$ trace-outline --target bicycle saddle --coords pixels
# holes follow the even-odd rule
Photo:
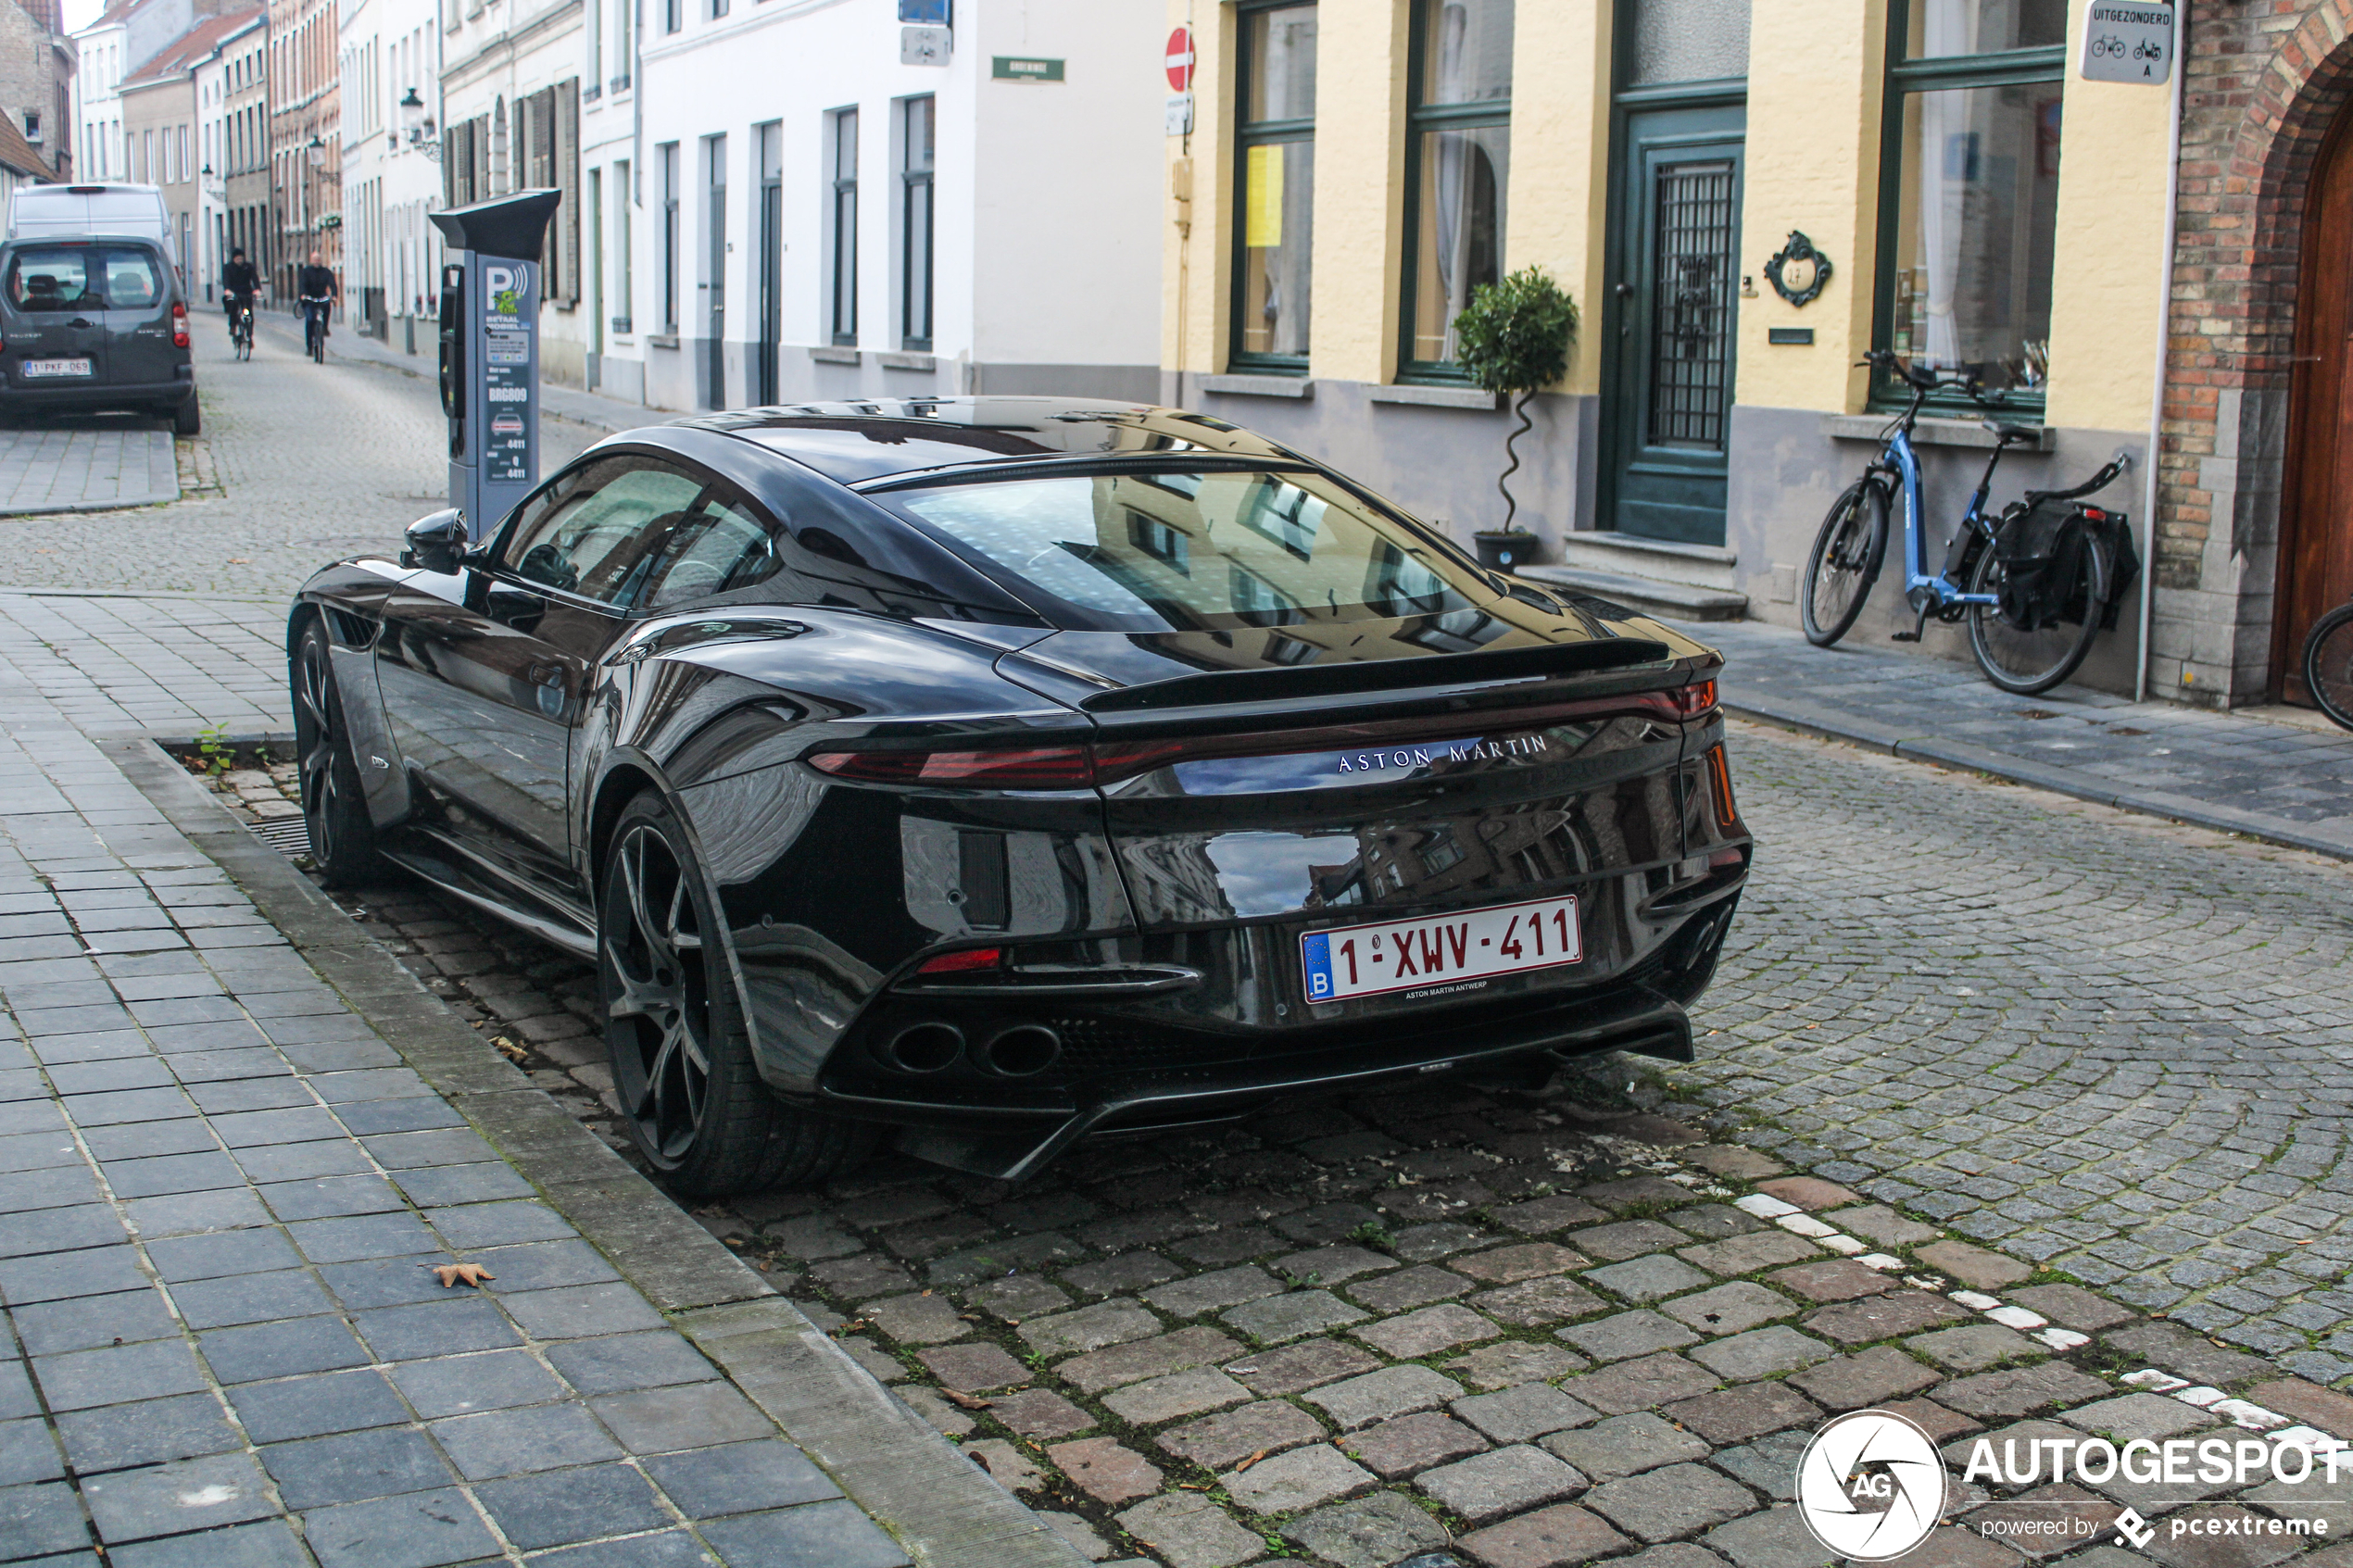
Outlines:
[[[1982,428],[1994,434],[2002,445],[2040,442],[2042,428],[1992,420],[1981,420]]]

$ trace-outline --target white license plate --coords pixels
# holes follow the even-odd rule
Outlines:
[[[90,376],[93,372],[93,360],[88,358],[57,358],[28,359],[21,361],[21,372],[25,377],[54,376]]]
[[[1557,967],[1580,962],[1582,953],[1577,898],[1565,897],[1421,919],[1371,923],[1302,935],[1303,993],[1309,1002],[1327,1002],[1392,992],[1448,986],[1458,981]]]

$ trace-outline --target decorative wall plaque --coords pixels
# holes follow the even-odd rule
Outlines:
[[[1819,254],[1804,232],[1793,231],[1781,250],[1768,260],[1764,270],[1774,290],[1793,307],[1803,307],[1819,295],[1832,275],[1834,270],[1829,258]]]

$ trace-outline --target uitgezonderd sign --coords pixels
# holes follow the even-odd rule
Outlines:
[[[2084,80],[2164,85],[2171,81],[2176,33],[2176,6],[2166,0],[2092,0],[2087,15],[2081,73]]]

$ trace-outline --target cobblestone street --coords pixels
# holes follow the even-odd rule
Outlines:
[[[1736,732],[1743,803],[1767,847],[1689,1068],[1574,1081],[1555,1096],[1401,1097],[1322,1109],[1214,1137],[1119,1145],[1078,1157],[1017,1193],[885,1158],[822,1196],[783,1193],[700,1213],[913,1402],[1026,1497],[1150,1545],[1174,1564],[1248,1562],[1268,1537],[1349,1564],[1443,1542],[1413,1498],[1492,1564],[1571,1562],[1647,1541],[1665,1491],[1605,1513],[1477,1533],[1515,1512],[1506,1502],[1456,1507],[1454,1487],[1489,1475],[1525,1512],[1613,1473],[1704,1457],[1741,1483],[1656,1538],[1697,1533],[1743,1568],[1811,1561],[1786,1516],[1730,1524],[1786,1489],[1800,1437],[1826,1411],[1919,1392],[1939,1436],[2120,1392],[2089,1374],[2169,1367],[2196,1385],[2249,1387],[2334,1432],[2353,1411],[2316,1386],[2353,1375],[2344,1142],[2347,985],[2344,864],[1745,725]],[[409,889],[384,887],[346,906],[618,1148],[586,967]],[[1859,1268],[1656,1177],[1588,1184],[1615,1160],[1740,1192],[1797,1195],[1879,1257],[2104,1338],[1991,1399],[1969,1374],[2042,1351],[2022,1338],[1939,1361],[1955,1309]],[[1682,1139],[1675,1119],[1744,1147],[1692,1149],[1679,1167],[1632,1138]],[[1607,1417],[1610,1441],[1656,1438],[1656,1458],[1605,1460],[1586,1427]],[[1290,1451],[1260,1508],[1234,1467]],[[1209,1509],[1187,1486],[1241,1500],[1234,1512]],[[2150,1400],[2111,1411],[2175,1424]],[[1659,1119],[1612,1102],[1628,1086]],[[1527,1543],[1550,1529],[1566,1556]]]
[[[886,1154],[829,1186],[699,1208],[693,1217],[1088,1559],[1215,1568],[1287,1556],[1341,1568],[1546,1568],[1616,1556],[1655,1568],[1808,1568],[1826,1560],[1787,1503],[1805,1436],[1834,1412],[1877,1404],[1910,1414],[1961,1464],[1971,1442],[2067,1437],[2353,1439],[2353,1167],[2346,1164],[2353,992],[2345,862],[1737,722],[1732,773],[1762,852],[1687,1068],[1606,1057],[1545,1088],[1463,1085],[1308,1107],[1210,1133],[1092,1145],[1016,1191]],[[283,726],[279,589],[339,547],[286,523],[299,483],[235,434],[318,368],[262,359],[215,424],[224,493],[147,515],[195,518],[192,549],[236,554],[255,574],[207,612],[142,616],[137,601],[0,594],[0,691],[57,731],[260,734]],[[296,949],[389,951],[452,1010],[483,1073],[495,1051],[618,1150],[585,967],[407,884],[345,895]],[[2126,1568],[2107,1527],[2120,1509],[2353,1528],[2353,1485],[2050,1483],[1955,1483],[1950,1524],[1912,1562],[2003,1568],[2065,1554],[2082,1568]],[[56,1275],[0,1262],[0,1293],[30,1360],[1,1364],[0,1559],[49,1551],[60,1475],[121,1526],[130,1568],[241,1561],[141,1542],[146,1513],[107,1513],[108,1469],[44,1436],[104,1421],[60,1406],[37,1336]],[[310,483],[398,470],[369,432],[401,422],[438,441],[425,385],[380,368],[328,366],[318,382],[353,403],[352,435],[308,444]],[[269,1398],[208,1371],[200,1392],[227,1405],[203,1455],[280,1497],[254,1518],[310,1509],[292,1444],[243,1424]],[[27,866],[24,918],[51,919],[61,799],[26,797],[5,812]],[[2266,1568],[2319,1541],[2296,1534],[2223,1543],[2161,1533],[2145,1549],[2171,1568]],[[0,932],[0,992],[30,1035],[69,1033],[35,972],[5,972],[21,929]],[[303,1221],[250,1209],[206,1224],[220,1248],[312,1248]],[[0,1075],[18,1117],[79,1090],[50,1083],[75,1047],[43,1047]],[[621,1459],[664,1487],[660,1524],[749,1565],[670,1485],[652,1440]],[[253,822],[288,817],[282,768],[220,776],[212,798]],[[73,749],[88,822],[151,828],[155,813]],[[399,1395],[362,1430],[443,1436],[454,1424],[380,1353]],[[480,1502],[500,1562],[541,1561],[497,1512],[506,1492],[459,1457],[459,1488]],[[0,589],[60,587],[28,532],[0,532]],[[1990,1539],[1986,1525],[2044,1510],[2090,1522],[2065,1543]],[[85,1200],[11,1175],[15,1208],[46,1214]],[[382,1135],[345,1124],[271,1135],[297,1149]],[[554,1413],[604,1398],[573,1378],[524,1407]],[[383,499],[373,546],[430,501]],[[349,1007],[400,1051],[410,1042],[356,989]],[[445,1481],[370,1480],[422,1508]],[[294,905],[233,868],[266,921]],[[109,919],[79,895],[63,907],[98,934]],[[303,1264],[333,1293],[345,1274],[322,1254]],[[321,1310],[370,1340],[363,1306]],[[777,1419],[823,1467],[829,1451]],[[16,1489],[51,1512],[12,1515]]]
[[[432,382],[377,366],[337,358],[324,367],[310,364],[280,318],[264,320],[250,363],[234,360],[218,311],[198,315],[193,334],[204,417],[204,434],[180,446],[203,448],[202,473],[217,476],[217,487],[185,490],[177,503],[120,511],[0,519],[0,583],[9,587],[199,593],[280,601],[322,562],[358,551],[396,548],[403,526],[447,503],[446,433]],[[606,433],[556,419],[543,422],[543,467],[551,470]],[[57,421],[63,427],[116,425],[109,419]]]

